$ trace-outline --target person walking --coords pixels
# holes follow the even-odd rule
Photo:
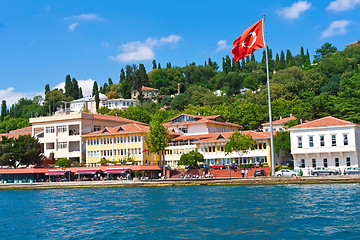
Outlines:
[[[248,169],[246,169],[245,172],[245,176],[248,177]]]
[[[245,174],[245,169],[243,168],[241,172],[241,175],[243,179]]]

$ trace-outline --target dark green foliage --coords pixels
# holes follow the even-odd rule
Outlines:
[[[2,100],[1,108],[1,112],[0,121],[3,121],[6,115],[8,115],[7,107],[6,105],[6,101],[4,100]]]
[[[2,141],[0,141],[0,164],[3,166],[7,166],[15,168],[24,165],[24,166],[35,165],[39,163],[42,157],[41,149],[41,145],[37,139],[28,135],[19,135],[18,139],[12,138],[2,137]]]
[[[191,152],[182,155],[177,165],[194,166],[198,165],[198,163],[203,162],[204,162],[204,157],[200,152],[190,151]]]
[[[320,48],[315,51],[317,53],[314,56],[314,63],[318,63],[319,61],[323,59],[328,55],[336,52],[337,50],[338,49],[330,44],[331,43],[325,42]]]
[[[71,163],[69,159],[65,158],[60,158],[62,159],[57,160],[55,164],[57,166],[64,169],[64,168],[72,166],[71,165]]]

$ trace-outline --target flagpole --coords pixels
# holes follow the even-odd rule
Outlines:
[[[269,76],[268,57],[268,52],[266,35],[265,18],[265,13],[263,16],[263,20],[264,26],[263,24],[264,32],[264,41],[265,45],[266,61],[267,80],[268,96],[269,115],[270,131],[270,145],[271,159],[271,163],[272,175],[276,174],[275,173],[275,165],[274,152],[273,133],[272,117],[271,104],[270,89]]]

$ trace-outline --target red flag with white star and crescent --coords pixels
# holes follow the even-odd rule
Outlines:
[[[235,62],[244,58],[250,55],[255,51],[265,46],[264,42],[263,31],[263,19],[262,19],[244,31],[242,35],[237,39],[233,42],[234,47],[232,51],[232,52],[234,56],[234,62]]]

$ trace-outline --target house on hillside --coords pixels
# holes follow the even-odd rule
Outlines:
[[[143,86],[141,89],[143,100],[146,102],[151,102],[151,101],[155,102],[157,101],[157,97],[159,94],[159,90],[154,88],[148,87]],[[134,100],[138,100],[138,98],[140,94],[138,90],[133,90],[131,94],[131,98]]]
[[[287,123],[291,121],[296,120],[297,118],[291,115],[289,117],[283,118],[281,116],[279,120],[272,121],[273,129],[273,131],[282,131],[286,129],[287,129],[286,124]],[[270,131],[270,122],[265,123],[261,124],[262,125],[262,129],[264,132],[269,131]]]
[[[360,126],[354,123],[329,116],[319,119],[295,126],[290,129],[291,150],[294,160],[294,169],[301,169],[304,173],[304,175],[308,175],[308,169],[319,167],[326,167],[339,169],[342,171],[347,167],[359,167],[360,155]]]

